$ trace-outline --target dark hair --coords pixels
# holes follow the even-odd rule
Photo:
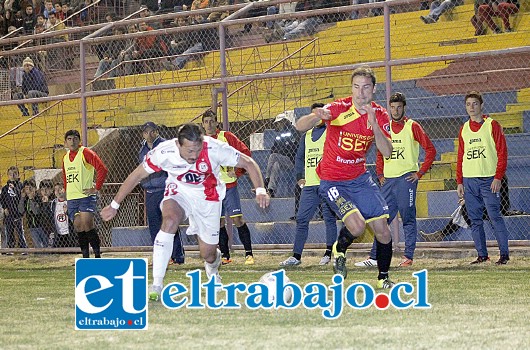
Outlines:
[[[115,21],[117,18],[117,14],[114,12],[108,12],[107,14],[106,12],[105,18],[108,17],[110,17],[112,21]]]
[[[30,186],[36,188],[36,183],[34,179],[28,179],[23,182],[23,187],[28,186]]]
[[[397,102],[402,102],[404,107],[405,105],[406,107],[406,98],[404,94],[400,92],[396,92],[390,96],[389,104],[390,103]]]
[[[202,118],[203,123],[204,121],[204,119],[209,117],[213,117],[215,120],[217,116],[216,116],[215,112],[212,111],[214,110],[209,109],[203,113]]]
[[[16,166],[11,166],[8,168],[8,172],[11,171],[16,171],[14,170],[18,171],[18,167]]]
[[[201,127],[197,124],[187,123],[180,126],[177,133],[177,137],[179,145],[183,145],[184,139],[192,142],[202,142],[204,134]]]
[[[66,132],[65,136],[65,140],[70,136],[75,136],[79,138],[79,139],[81,138],[80,135],[79,131],[75,130],[70,130]]]
[[[315,108],[320,108],[324,107],[325,104],[321,103],[313,103],[311,106],[311,110],[313,110]]]
[[[40,183],[39,187],[40,189],[44,188],[48,188],[53,189],[54,185],[53,181],[50,179],[43,179]]]
[[[371,78],[372,82],[375,88],[376,83],[376,79],[374,71],[368,66],[361,66],[353,71],[351,79],[352,83],[354,78],[357,76],[363,76]]]
[[[480,93],[476,91],[470,91],[465,97],[465,102],[467,102],[467,99],[470,98],[477,98],[475,99],[479,100],[480,104],[483,104],[483,99],[481,93]]]

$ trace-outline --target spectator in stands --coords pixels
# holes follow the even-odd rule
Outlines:
[[[16,74],[21,78],[20,72],[17,72],[17,70],[22,70],[17,67],[21,66],[21,56],[16,55],[14,56],[0,57],[0,69],[10,71],[11,77],[15,77]],[[20,37],[24,34],[22,28],[17,29],[15,26],[9,26],[7,29],[8,38],[15,38]],[[0,48],[0,52],[12,50],[20,45],[21,41],[14,41],[9,43],[1,45]],[[17,80],[17,86],[21,86],[21,80]],[[13,98],[17,91],[11,90]],[[13,80],[11,80],[10,83],[13,88]]]
[[[173,8],[174,12],[186,11],[187,10],[190,8],[193,2],[193,0],[173,0],[172,2],[174,7]],[[170,0],[162,0],[162,3],[164,3],[164,1],[172,1]]]
[[[296,21],[289,26],[285,28],[285,32],[282,39],[285,40],[292,40],[300,37],[312,35],[316,32],[317,28],[321,21],[319,17],[310,17],[300,21]]]
[[[231,264],[229,244],[229,237],[225,225],[225,218],[227,214],[232,220],[237,229],[240,240],[243,245],[245,252],[245,265],[253,265],[255,264],[252,248],[251,235],[248,226],[244,220],[240,201],[240,197],[237,185],[238,178],[245,174],[245,169],[230,167],[221,167],[220,180],[226,184],[226,194],[222,203],[222,207],[219,236],[219,248],[221,252],[221,265]],[[227,131],[222,131],[218,129],[218,123],[216,114],[211,110],[207,110],[202,117],[202,124],[206,135],[223,142],[227,143],[243,154],[250,157],[251,153],[247,146],[233,134]]]
[[[38,68],[34,67],[34,62],[30,57],[26,57],[23,62],[24,73],[22,83],[22,92],[16,93],[14,94],[13,98],[17,99],[30,98],[47,97],[49,92],[46,80],[43,73]],[[29,116],[29,112],[24,104],[17,105],[21,111],[23,116]],[[33,116],[39,113],[37,103],[33,103],[32,106]]]
[[[63,21],[66,18],[65,15],[62,10],[62,6],[61,2],[56,2],[54,5],[55,13],[59,21]]]
[[[268,160],[266,172],[265,184],[271,198],[276,197],[278,182],[284,173],[294,170],[294,163],[299,140],[299,134],[289,119],[286,112],[277,117],[275,121],[275,128],[278,134],[271,150],[271,154]]]
[[[208,22],[217,22],[222,20],[227,17],[228,17],[229,13],[228,11],[221,12],[213,11],[215,12],[211,12],[207,18]],[[229,5],[229,0],[211,0],[209,6],[210,8],[214,8],[222,6],[226,6]]]
[[[32,238],[33,244],[35,248],[44,248],[48,246],[49,234],[43,228],[43,209],[45,205],[42,201],[40,194],[37,191],[35,181],[32,179],[24,181],[24,182],[18,207],[19,214],[25,217]]]
[[[43,26],[44,28],[46,25],[46,20],[42,14],[38,14],[36,17],[36,23],[35,25],[39,24]]]
[[[166,182],[168,174],[164,170],[150,175],[141,181],[140,183],[145,193],[145,205],[148,224],[151,240],[153,245],[162,223],[162,212],[160,208],[161,203],[164,197]],[[159,135],[159,127],[153,122],[146,122],[142,127],[142,133],[143,141],[139,153],[139,164],[141,164],[149,151],[150,151],[166,140]],[[174,236],[172,253],[170,263],[182,265],[185,261],[185,255],[182,241],[181,232],[177,228],[177,232]]]
[[[273,5],[268,7],[267,10],[267,15],[281,14],[290,13],[294,13],[296,9],[297,4],[296,0],[292,2],[286,3],[282,3],[278,5]],[[270,29],[273,29],[274,24],[271,20],[266,23],[266,27]],[[285,22],[287,22],[287,20],[280,20],[278,24],[281,26],[285,26]]]
[[[471,18],[471,22],[475,28],[475,35],[477,36],[486,34],[486,30],[483,25],[484,21],[495,34],[502,33],[502,29],[498,27],[492,17],[499,17],[502,21],[504,25],[504,32],[512,32],[513,30],[510,24],[509,16],[519,12],[520,5],[519,0],[475,0],[475,15]]]
[[[172,39],[170,43],[168,55],[173,56],[180,55],[189,49],[186,55],[197,52],[202,51],[202,44],[199,43],[196,48],[192,48],[191,42],[192,36],[196,34],[192,32],[185,31],[187,32],[178,32],[172,35]],[[170,61],[166,66],[166,70],[182,69],[191,56],[186,56],[182,57],[178,57],[170,60]],[[188,25],[189,21],[189,17],[177,17],[171,24],[176,27],[184,27]]]
[[[80,10],[83,10],[79,13],[79,17],[80,25],[92,24],[91,23],[92,19],[89,7],[91,6],[92,2],[92,0],[84,0],[84,2],[81,6]]]
[[[149,21],[146,19],[152,15],[152,14],[151,10],[148,8],[144,6],[141,8],[141,12],[139,13],[139,17],[145,19],[149,26],[156,30],[161,28],[161,26],[160,24],[156,22]]]
[[[420,230],[420,235],[427,241],[440,241],[458,231],[461,227],[468,228],[471,224],[466,208],[464,199],[462,197],[458,203],[461,208],[460,210],[463,221],[456,219],[452,217],[443,229],[430,233]],[[501,214],[504,216],[529,215],[525,212],[520,210],[511,209],[509,194],[508,179],[506,175],[501,180],[500,196]],[[483,220],[489,220],[486,208],[484,208],[483,215]]]
[[[145,9],[150,12],[154,12],[158,11],[159,7],[159,0],[142,0],[140,9]]]
[[[98,67],[94,76],[96,78],[102,75],[106,72],[110,70],[109,77],[114,77],[118,76],[123,75],[123,69],[119,68],[115,68],[125,59],[125,54],[121,54],[127,49],[126,45],[126,41],[122,40],[117,40],[112,42],[111,50],[106,51],[103,55],[103,57],[100,61]],[[125,30],[121,27],[115,27],[113,30],[113,36],[119,36],[125,34]]]
[[[16,25],[15,15],[21,12],[22,8],[21,6],[21,2],[17,0],[6,0],[4,3],[5,16],[7,23],[8,27],[10,25],[14,25],[18,28]]]
[[[483,211],[485,207],[495,232],[500,252],[500,257],[496,264],[503,265],[509,261],[508,234],[501,212],[500,198],[499,191],[501,187],[501,180],[506,172],[508,154],[505,137],[501,125],[496,121],[483,113],[483,98],[479,92],[473,91],[465,95],[465,106],[470,119],[461,127],[458,140],[457,167],[456,171],[457,191],[459,198],[464,198],[468,215],[471,220],[471,230],[476,249],[479,257],[471,264],[479,264],[489,261],[483,224]]]
[[[109,72],[109,77],[120,76],[125,75],[129,75],[134,73],[135,67],[133,63],[129,62],[132,58],[133,53],[136,49],[136,45],[137,39],[127,39],[124,41],[119,41],[120,45],[124,45],[122,49],[117,56],[116,61],[113,66],[117,67],[110,73]],[[134,33],[138,32],[138,28],[135,24],[127,25],[127,33]],[[109,57],[114,57],[116,51],[117,53],[120,47],[116,46],[117,50],[115,51],[110,51]],[[110,67],[105,70],[101,70],[100,72],[108,71]]]
[[[45,72],[47,68],[46,67],[47,51],[41,50],[36,53],[34,64],[35,62],[35,67],[37,67],[41,72]],[[33,46],[37,46],[46,45],[49,39],[42,38],[38,39],[33,39]],[[45,26],[41,23],[37,23],[35,26],[34,33],[39,35],[45,31]],[[42,16],[37,16],[37,20],[38,22],[40,17],[44,21]]]
[[[18,210],[18,205],[20,201],[23,184],[20,182],[19,171],[16,166],[11,166],[8,170],[8,180],[6,185],[2,187],[0,195],[0,204],[3,210],[5,230],[5,240],[7,248],[15,248],[15,230],[18,241],[18,246],[21,248],[27,248],[27,244],[24,236],[24,232],[22,220],[22,216]]]
[[[106,22],[110,23],[118,20],[118,16],[113,12],[108,12],[105,16],[105,18]]]
[[[0,1],[0,36],[3,36],[7,34],[7,21],[5,17],[5,12],[3,6],[3,5]]]
[[[94,221],[94,217],[96,210],[97,195],[103,185],[108,171],[105,165],[95,152],[87,148],[80,145],[80,133],[76,130],[68,130],[65,135],[65,144],[68,150],[63,159],[63,181],[66,191],[66,197],[68,201],[68,216],[73,222],[75,230],[78,236],[80,249],[84,258],[89,258],[89,244],[91,245],[96,258],[101,258],[100,241]]]
[[[72,18],[68,19],[73,13],[72,9],[70,8],[70,4],[66,3],[63,3],[62,6],[62,11],[63,15],[66,20],[66,26],[71,27],[73,26],[73,20]]]
[[[457,0],[445,0],[441,1],[435,0],[431,2],[429,14],[426,16],[420,16],[420,19],[426,24],[436,23],[441,15],[447,11],[452,10],[457,4]]]
[[[28,35],[33,34],[34,30],[34,28],[37,22],[36,17],[33,10],[33,6],[31,5],[27,5],[25,9],[25,13],[23,17],[23,23],[24,33]]]
[[[210,7],[210,0],[193,0],[192,4],[191,5],[191,10],[194,10],[205,9],[209,7]]]
[[[350,17],[350,19],[356,19],[364,17],[370,17],[379,16],[383,14],[383,9],[381,8],[377,8],[375,9],[371,9],[367,11],[365,9],[363,12],[359,11],[353,11]],[[351,4],[354,5],[364,4],[371,3],[379,2],[385,0],[351,0]],[[365,14],[362,13],[364,12]]]
[[[23,15],[22,11],[18,11],[14,13],[11,13],[9,23],[9,25],[13,26],[17,29],[23,27]]]
[[[152,60],[152,58],[166,56],[168,51],[166,44],[159,35],[148,35],[136,38],[136,49],[132,53],[132,58],[139,61],[135,62],[135,73],[145,73],[147,69],[154,71],[158,71],[157,67],[161,65],[160,60]],[[139,30],[143,32],[153,31],[154,29],[145,22],[141,22],[139,25]]]
[[[287,21],[274,24],[274,29],[270,36],[266,36],[265,38],[267,42],[275,41],[280,39],[285,40],[292,40],[297,38],[314,34],[318,26],[323,21],[318,16],[316,17],[310,17],[301,19],[297,19],[291,22]],[[300,9],[297,6],[297,10],[309,10],[317,8],[317,4],[311,4],[307,5],[303,2],[299,2]]]
[[[169,13],[174,12],[179,12],[174,10],[175,5],[174,4],[175,1],[173,0],[159,0],[158,2],[159,8],[154,12],[155,14],[156,15]],[[182,10],[182,9],[183,8],[179,9]]]
[[[389,101],[391,114],[390,131],[393,144],[393,150],[390,157],[385,158],[377,151],[376,168],[377,176],[381,185],[381,192],[389,208],[389,225],[399,214],[402,220],[405,239],[405,248],[402,260],[398,266],[407,267],[412,265],[416,246],[417,229],[416,214],[416,197],[418,182],[424,174],[428,172],[436,156],[436,150],[432,142],[419,123],[405,116],[406,104],[405,94],[399,92],[392,94]],[[377,247],[375,241],[368,259],[354,264],[358,266],[366,266],[375,265]],[[425,155],[421,168],[418,164],[420,147],[424,150]]]
[[[51,14],[50,12],[48,19],[48,23],[49,27],[45,29],[51,32],[57,32],[66,29],[65,24],[59,21],[58,17],[57,19],[57,14],[52,12]],[[68,34],[63,34],[65,35],[58,35],[48,39],[52,43],[68,41]]]
[[[197,57],[195,54],[206,51],[210,51],[218,49],[218,43],[219,43],[217,31],[215,28],[210,28],[192,32],[177,33],[175,40],[173,40],[171,44],[172,50],[172,55],[178,54],[179,56],[171,60],[171,64],[166,64],[166,70],[180,69],[184,68],[185,64],[189,61]],[[186,25],[185,19],[179,16],[177,25],[180,26]]]
[[[55,10],[55,9],[53,5],[52,0],[45,0],[44,5],[44,9],[42,13],[43,17],[47,20],[49,18],[49,14],[53,12],[54,14]]]
[[[304,246],[307,240],[309,228],[309,222],[313,217],[317,209],[321,206],[326,228],[326,250],[318,265],[327,265],[331,260],[332,246],[337,238],[337,230],[336,219],[331,209],[324,198],[319,195],[319,188],[320,180],[316,172],[316,167],[322,158],[325,138],[326,138],[326,124],[322,121],[311,129],[307,131],[301,139],[297,152],[295,164],[298,186],[303,187],[300,200],[300,206],[296,218],[296,233],[292,256],[280,263],[280,266],[296,266],[301,264],[301,258]],[[316,103],[312,105],[311,110],[324,107],[323,103]]]

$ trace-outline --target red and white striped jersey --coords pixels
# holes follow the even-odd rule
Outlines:
[[[241,153],[227,143],[219,141],[205,135],[203,144],[203,148],[197,160],[194,164],[190,164],[180,156],[177,139],[172,139],[161,143],[147,154],[142,164],[144,168],[148,173],[152,173],[160,171],[165,171],[169,174],[166,183],[166,195],[174,195],[178,193],[191,196],[195,200],[222,201],[225,195],[226,190],[225,185],[220,179],[220,166],[226,166],[235,167],[239,160]]]

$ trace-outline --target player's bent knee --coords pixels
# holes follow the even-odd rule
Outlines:
[[[348,230],[351,235],[355,238],[356,238],[360,236],[364,233],[366,226],[363,222],[359,222],[351,220],[344,222],[344,223]]]
[[[201,254],[203,258],[206,262],[211,263],[215,262],[217,258],[217,245],[214,245],[203,243],[201,247],[200,248]]]
[[[245,224],[245,221],[244,221],[242,216],[235,216],[237,217],[232,217],[233,222],[236,227],[240,227]]]
[[[181,222],[180,217],[177,215],[173,214],[169,214],[167,215],[163,215],[163,218],[161,227],[162,231],[172,233],[176,233],[177,230]]]

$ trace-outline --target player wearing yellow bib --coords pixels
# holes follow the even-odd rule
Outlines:
[[[473,91],[465,96],[466,110],[470,118],[462,127],[459,134],[459,139],[457,163],[457,193],[460,198],[464,198],[471,223],[472,236],[479,257],[470,264],[477,264],[486,262],[490,260],[487,252],[485,231],[483,225],[483,210],[485,206],[493,227],[500,251],[500,259],[495,263],[499,265],[509,262],[508,233],[501,212],[500,195],[501,181],[506,171],[508,154],[505,137],[501,126],[498,122],[483,114],[483,99],[480,93]]]
[[[296,233],[292,256],[280,263],[280,266],[296,266],[301,264],[301,258],[303,249],[308,237],[309,223],[321,203],[322,212],[326,228],[326,250],[318,265],[327,265],[331,260],[332,246],[337,238],[337,230],[336,219],[325,198],[322,198],[319,194],[320,179],[316,173],[316,168],[322,158],[326,136],[326,124],[321,120],[317,125],[308,131],[301,139],[296,156],[295,163],[295,168],[298,184],[299,186],[303,186],[300,198],[300,205],[296,217]],[[321,103],[316,103],[311,106],[312,114],[315,108],[321,108],[325,105]]]
[[[65,135],[65,143],[68,150],[63,159],[63,180],[66,191],[66,195],[69,217],[74,224],[74,229],[77,233],[80,247],[84,258],[89,258],[89,242],[92,247],[96,258],[100,258],[100,240],[94,222],[94,214],[96,210],[97,193],[101,188],[105,180],[108,170],[102,161],[94,151],[80,145],[80,133],[76,130],[69,130]]]
[[[389,223],[396,218],[398,211],[402,219],[405,242],[405,248],[402,260],[398,266],[405,267],[412,265],[416,243],[417,230],[416,215],[416,196],[418,181],[430,168],[436,156],[436,150],[428,135],[424,131],[420,124],[405,116],[406,98],[403,93],[397,92],[390,97],[391,125],[391,136],[393,148],[391,156],[384,158],[379,151],[377,154],[376,169],[381,187],[381,192],[389,207]],[[373,266],[376,256],[376,245],[374,241],[369,259],[354,264],[358,266]],[[420,146],[425,150],[425,156],[424,161],[420,167],[418,163]]]
[[[250,231],[243,217],[237,183],[238,178],[245,173],[243,168],[221,168],[221,179],[226,185],[226,194],[222,204],[222,210],[219,237],[219,247],[221,251],[222,257],[221,263],[224,265],[231,263],[228,234],[225,225],[225,214],[229,216],[233,221],[237,229],[240,240],[245,250],[245,265],[252,265],[255,263],[253,255]],[[227,143],[242,153],[250,157],[251,153],[247,146],[233,134],[227,131],[222,131],[217,128],[218,124],[216,115],[213,111],[209,110],[202,115],[202,125],[205,130],[206,135],[223,142]]]

